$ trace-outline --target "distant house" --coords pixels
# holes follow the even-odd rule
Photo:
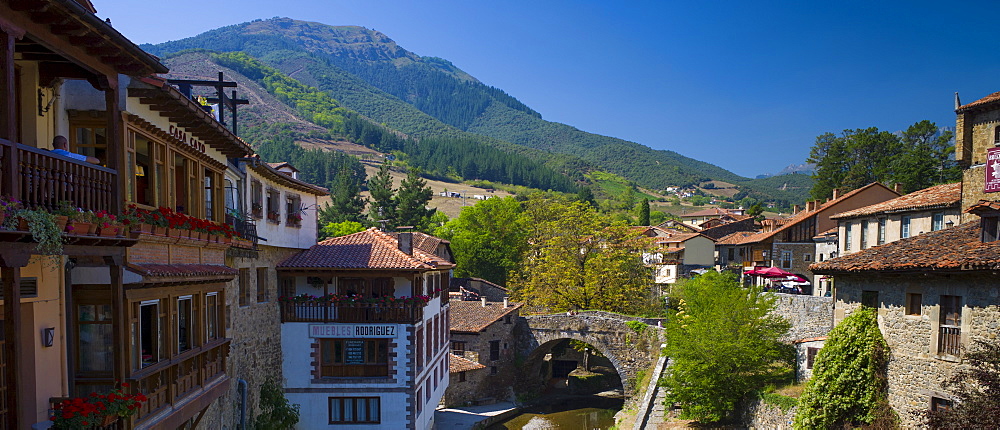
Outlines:
[[[754,231],[756,228],[753,217],[746,215],[740,215],[726,214],[706,221],[699,225],[702,234],[717,240],[735,232],[743,232]]]
[[[450,310],[451,362],[449,366],[450,381],[443,400],[444,404],[449,406],[492,403],[507,400],[511,393],[512,378],[518,373],[513,367],[516,357],[514,346],[514,332],[522,303],[510,303],[506,299],[496,302],[483,299],[475,301],[452,301]]]
[[[471,277],[469,278],[453,278],[451,281],[450,292],[455,300],[479,300],[484,297],[491,302],[501,302],[509,296],[509,289],[484,279]]]
[[[741,208],[737,209],[710,208],[694,212],[680,215],[679,218],[685,223],[690,225],[699,226],[705,221],[725,215],[745,215],[745,210]]]
[[[664,230],[676,230],[682,232],[695,233],[701,231],[699,227],[686,224],[678,220],[670,219],[654,227]]]
[[[646,230],[648,236],[654,238],[654,251],[644,253],[643,260],[646,265],[653,268],[655,283],[660,284],[670,284],[675,282],[681,277],[696,269],[710,268],[714,263],[714,239],[699,233],[681,233],[674,230],[664,230],[657,227],[651,227]],[[656,235],[649,235],[655,231]]]
[[[807,277],[814,286],[818,278],[808,270],[809,265],[826,256],[817,256],[817,245],[815,238],[821,234],[837,226],[836,221],[829,218],[833,215],[900,197],[897,192],[879,183],[872,183],[861,188],[842,194],[834,189],[833,198],[827,202],[809,201],[803,211],[796,204],[796,213],[790,218],[783,220],[763,220],[764,231],[751,235],[742,234],[724,237],[724,244],[719,250],[720,255],[742,250],[743,255],[739,260],[745,270],[760,266],[778,267],[784,270]],[[819,295],[820,291],[813,291],[813,295]]]
[[[875,246],[918,235],[927,232],[940,230],[959,223],[962,188],[961,182],[934,186],[905,195],[894,199],[831,216],[838,224],[838,249],[841,255],[845,255]]]

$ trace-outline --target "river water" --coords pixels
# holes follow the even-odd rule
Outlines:
[[[512,430],[516,429],[535,430],[602,430],[607,429],[615,423],[614,416],[622,407],[624,402],[623,398],[612,398],[597,396],[556,396],[540,399],[536,405],[522,409],[522,413],[506,421],[491,426],[486,430]]]

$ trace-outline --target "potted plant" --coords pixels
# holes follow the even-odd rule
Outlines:
[[[297,212],[295,213],[289,214],[287,218],[287,224],[293,226],[297,226],[295,227],[301,226],[302,216],[301,212]]]
[[[71,218],[75,217],[76,215],[81,209],[77,207],[70,201],[66,200],[62,200],[57,203],[57,208],[52,213],[55,217],[55,221],[58,228],[62,231],[66,230],[66,228]]]
[[[89,396],[67,399],[55,405],[51,419],[54,429],[83,429],[107,426],[122,418],[127,418],[137,413],[142,404],[149,399],[142,393],[129,395],[125,391],[129,384],[123,382],[116,388],[105,394],[99,394],[93,391]]]
[[[66,230],[69,234],[84,235],[92,235],[96,233],[97,224],[96,223],[96,216],[92,211],[80,209],[76,214],[70,217]]]
[[[280,213],[277,211],[271,211],[269,210],[267,214],[267,218],[269,222],[275,223],[279,223],[280,221]]]
[[[61,259],[63,248],[63,241],[62,230],[57,227],[55,220],[55,216],[42,209],[36,210],[26,209],[22,209],[16,212],[16,216],[19,220],[19,229],[22,231],[28,231],[32,236],[33,240],[37,242],[36,250],[39,254],[53,257],[51,262],[58,266]]]
[[[19,200],[6,196],[0,196],[0,224],[3,224],[7,218],[13,218],[13,214],[22,208],[22,204]]]
[[[98,224],[98,235],[105,237],[117,237],[121,231],[121,225],[116,216],[107,212],[107,211],[102,210],[94,213]]]
[[[251,210],[253,217],[258,218],[258,219],[263,217],[263,207],[261,203],[262,202],[253,202],[251,205]]]

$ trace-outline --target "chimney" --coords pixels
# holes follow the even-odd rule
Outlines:
[[[412,255],[412,232],[399,232],[397,238],[398,246],[399,250],[409,255]]]
[[[487,307],[487,299],[486,297],[482,297],[481,300],[482,307]]]
[[[503,306],[504,308],[508,308],[509,306],[509,299],[506,297],[504,297],[503,302]]]
[[[801,209],[801,205],[797,204],[793,205],[793,214],[800,212],[802,208]]]
[[[899,183],[895,183],[893,189],[897,194],[903,194],[903,184]]]
[[[839,187],[832,190],[832,196],[831,200],[835,200],[839,197],[840,193]]]
[[[955,98],[954,102],[955,106],[955,110],[958,110],[961,105],[960,97],[958,92],[955,92]]]
[[[806,211],[809,212],[813,211],[815,208],[816,200],[806,201]]]

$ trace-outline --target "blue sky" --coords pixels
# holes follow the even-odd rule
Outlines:
[[[206,1],[176,0],[155,4],[130,0],[94,0],[100,17],[111,17],[114,27],[137,43],[156,43],[190,36],[224,25],[277,16],[340,25],[359,25],[381,31],[405,48],[420,55],[443,57],[487,84],[499,87],[541,113],[546,120],[562,122],[586,131],[618,137],[716,164],[745,176],[778,171],[788,164],[803,162],[817,134],[873,126],[894,132],[925,118],[943,126],[954,126],[953,93],[959,91],[964,104],[1000,89],[1000,33],[995,22],[1000,13],[1000,2],[957,3],[916,2],[726,2],[466,1],[355,1],[323,0],[261,1]]]

